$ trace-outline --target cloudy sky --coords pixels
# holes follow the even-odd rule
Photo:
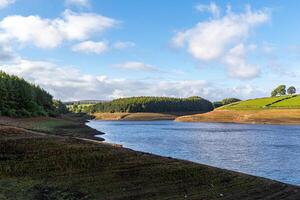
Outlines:
[[[66,100],[100,99],[105,100],[119,97],[149,95],[154,96],[169,96],[184,97],[197,95],[212,100],[219,100],[226,97],[236,97],[244,99],[270,95],[270,90],[279,84],[293,85],[300,90],[300,20],[300,0],[233,1],[175,0],[171,1],[151,0],[132,0],[128,1],[110,0],[0,0],[0,70],[21,76],[33,83],[40,85],[59,99]]]

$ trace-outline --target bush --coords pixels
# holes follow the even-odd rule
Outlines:
[[[21,117],[31,117],[31,113],[24,109],[22,109],[18,111],[18,116]]]
[[[224,99],[221,101],[223,105],[231,104],[232,103],[242,101],[240,99],[234,98],[227,98],[225,99]]]
[[[18,117],[17,113],[15,109],[8,109],[5,114],[6,115],[10,117]]]
[[[217,102],[213,102],[214,109],[215,108],[217,108],[223,106],[223,103],[220,101],[215,101]]]

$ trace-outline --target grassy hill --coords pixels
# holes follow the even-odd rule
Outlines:
[[[283,109],[288,108],[300,108],[300,96],[298,95],[285,95],[287,96],[274,97],[270,97],[253,99],[237,102],[217,108],[220,110],[255,110],[260,109],[281,108]]]
[[[211,112],[203,114],[190,115],[176,118],[177,121],[188,122],[215,122],[238,123],[244,123],[275,124],[300,124],[300,95],[285,95],[287,96],[261,98],[253,99],[237,102],[220,107]]]

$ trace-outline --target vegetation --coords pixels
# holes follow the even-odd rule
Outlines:
[[[296,93],[296,88],[294,86],[290,86],[287,90],[287,94],[291,95]]]
[[[287,89],[286,90],[286,85],[280,85],[272,91],[271,94],[272,97],[278,96],[282,96],[287,94],[292,95],[296,93],[296,88],[293,86],[291,86]]]
[[[90,107],[90,112],[94,113],[95,112],[125,112],[129,113],[138,112],[158,112],[162,113],[173,112],[207,112],[213,110],[213,106],[211,102],[200,97],[179,98],[161,97],[132,97],[130,98],[123,98],[114,100],[110,102],[105,102],[96,104]]]
[[[214,108],[216,108],[226,105],[237,102],[241,101],[240,99],[234,98],[226,98],[221,101],[217,101],[213,103]]]
[[[67,105],[67,107],[70,112],[77,113],[89,113],[91,109],[91,106],[95,105],[93,104],[85,104],[73,103],[75,104]]]
[[[64,104],[70,106],[68,105],[72,105],[76,104],[79,105],[86,104],[90,104],[88,105],[99,103],[104,102],[106,101],[100,100],[82,100],[78,101],[72,101],[64,102]]]
[[[8,116],[13,117],[20,117],[41,116],[45,116],[49,115],[53,116],[59,113],[67,111],[65,106],[59,101],[53,101],[53,97],[47,92],[38,86],[31,84],[27,82],[23,79],[16,76],[12,76],[0,71],[0,115]]]
[[[69,132],[80,132],[85,133],[88,128],[83,125],[83,120],[73,120],[69,119],[57,119],[55,123],[52,118],[43,118],[39,121],[19,119],[6,122],[12,126],[15,122],[18,126],[35,127],[36,132],[40,127],[52,136],[38,132],[34,133],[26,130],[12,127],[0,127],[0,199],[17,199],[21,200],[42,199],[68,199],[72,200],[99,199],[117,200],[122,199],[141,199],[145,200],[156,199],[189,199],[193,200],[200,199],[208,199],[212,200],[219,199],[286,199],[295,200],[300,198],[300,191],[298,187],[285,184],[265,179],[184,161],[156,156],[110,145],[104,143],[88,142],[70,137],[62,137]],[[68,132],[62,127],[70,126]],[[53,122],[47,124],[49,120]],[[35,125],[31,126],[34,121]],[[59,137],[52,135],[60,135]]]
[[[242,110],[261,109],[266,109],[272,107],[272,105],[273,105],[279,102],[284,102],[290,99],[297,97],[297,95],[294,95],[290,96],[281,96],[277,97],[261,98],[247,100],[234,103],[224,106],[218,109],[225,109],[233,110],[231,109],[238,110]]]
[[[280,101],[275,103],[271,105],[270,106],[270,107],[275,108],[300,108],[300,96],[294,96],[293,98],[289,98],[283,101]]]

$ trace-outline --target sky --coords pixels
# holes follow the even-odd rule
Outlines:
[[[132,96],[165,96],[180,97],[199,96],[214,101],[230,97],[245,99],[269,96],[272,89],[280,84],[293,85],[300,91],[300,21],[300,0],[279,0],[251,1],[237,0],[233,1],[175,0],[130,0],[126,1],[108,0],[0,0],[0,70],[23,77],[26,80],[39,85],[48,91],[56,98],[64,101],[77,100],[108,100],[116,98]]]

